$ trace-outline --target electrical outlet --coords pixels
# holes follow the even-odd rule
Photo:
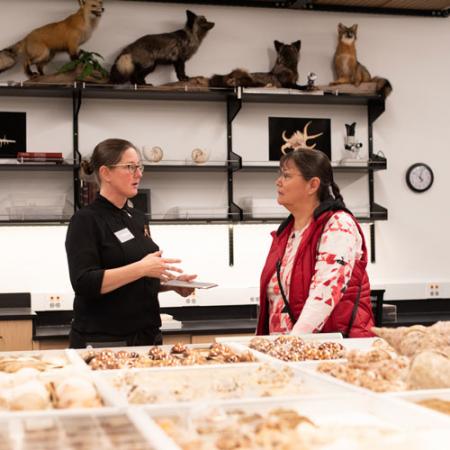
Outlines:
[[[441,298],[441,294],[442,294],[440,283],[436,282],[430,282],[432,283],[428,283],[427,290],[427,298]]]
[[[66,310],[71,310],[73,303],[73,294],[65,293],[32,293],[32,309],[35,311],[43,311]]]

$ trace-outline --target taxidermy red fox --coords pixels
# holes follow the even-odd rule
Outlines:
[[[185,71],[185,62],[195,54],[209,30],[213,28],[215,24],[207,21],[204,16],[197,16],[194,12],[186,10],[187,20],[184,28],[173,32],[143,36],[123,49],[115,61],[111,69],[110,80],[114,83],[124,83],[129,81],[134,84],[145,84],[145,77],[153,71],[158,64],[173,65],[175,69],[178,80],[183,81],[188,80]]]
[[[347,27],[340,23],[338,24],[338,43],[334,57],[334,64],[336,79],[331,84],[333,85],[350,83],[358,87],[362,82],[377,82],[376,86],[377,92],[385,96],[389,95],[392,90],[392,86],[387,79],[378,77],[372,77],[366,67],[357,60],[355,43],[357,38],[357,29],[359,25],[355,24],[351,27]]]
[[[80,5],[79,10],[62,21],[48,24],[32,31],[22,40],[11,46],[0,51],[0,72],[7,70],[16,64],[19,58],[23,58],[24,69],[26,74],[30,77],[37,75],[31,69],[31,65],[35,65],[40,75],[44,74],[43,69],[46,64],[51,61],[57,52],[67,52],[70,56],[72,60],[77,58],[79,51],[79,46],[88,40],[97,25],[104,10],[103,5],[103,0],[78,0]]]
[[[287,45],[275,39],[274,44],[277,54],[277,58],[275,63],[270,72],[249,72],[243,69],[235,69],[231,72],[225,75],[214,75],[210,78],[209,87],[234,87],[238,86],[247,87],[280,87],[287,88],[302,89],[304,86],[297,85],[298,75],[298,71],[297,67],[299,62],[300,56],[301,41],[299,40]]]

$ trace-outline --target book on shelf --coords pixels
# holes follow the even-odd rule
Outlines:
[[[17,162],[20,163],[26,164],[41,163],[55,163],[55,164],[64,162],[64,158],[17,158]]]
[[[63,159],[63,155],[62,152],[18,152],[17,154],[17,158],[30,159],[38,158],[59,159]]]
[[[17,160],[20,162],[27,163],[34,162],[38,163],[47,162],[55,162],[59,163],[64,161],[63,154],[60,152],[17,152]]]

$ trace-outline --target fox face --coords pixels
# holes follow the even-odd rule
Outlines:
[[[338,31],[339,41],[341,41],[347,44],[352,44],[357,38],[357,30],[358,26],[359,25],[355,24],[350,27],[347,27],[341,23],[339,23],[338,27]]]
[[[204,37],[208,31],[214,27],[215,23],[207,21],[206,16],[199,16],[189,10],[186,11],[187,19],[186,27],[192,31],[195,36]]]
[[[104,12],[103,1],[104,0],[79,0],[80,4],[80,8],[81,7],[85,9],[93,16],[97,17],[97,18],[101,17],[102,13]]]

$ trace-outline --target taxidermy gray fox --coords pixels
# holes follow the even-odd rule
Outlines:
[[[173,32],[144,36],[125,47],[116,59],[110,73],[110,81],[114,83],[124,83],[129,81],[134,84],[145,84],[145,77],[154,70],[158,64],[174,65],[178,80],[183,81],[188,79],[185,72],[185,62],[195,54],[209,30],[213,28],[215,24],[207,21],[204,16],[197,16],[194,12],[186,10],[187,20],[184,28]]]
[[[32,31],[25,38],[0,52],[0,73],[14,66],[21,56],[23,60],[25,73],[30,77],[37,75],[31,69],[31,65],[35,65],[40,75],[44,74],[43,68],[54,56],[56,52],[67,52],[72,60],[78,58],[79,46],[88,40],[97,25],[104,10],[103,5],[103,0],[78,0],[80,5],[79,10],[62,21],[48,24]]]
[[[355,43],[357,38],[357,29],[359,25],[355,24],[351,27],[347,27],[340,23],[338,24],[338,43],[334,57],[334,64],[336,79],[331,83],[332,85],[345,84],[349,83],[358,86],[363,82],[376,82],[376,88],[377,92],[385,96],[389,95],[392,90],[392,86],[387,79],[378,77],[372,77],[366,67],[357,60]]]
[[[298,72],[297,68],[300,56],[301,41],[299,40],[289,44],[285,44],[275,39],[274,44],[277,54],[277,58],[275,63],[270,72],[255,72],[251,73],[243,69],[236,69],[225,75],[215,75],[210,78],[209,87],[233,87],[237,86],[250,87],[262,87],[267,86],[300,89],[304,87],[297,85],[298,76]]]

